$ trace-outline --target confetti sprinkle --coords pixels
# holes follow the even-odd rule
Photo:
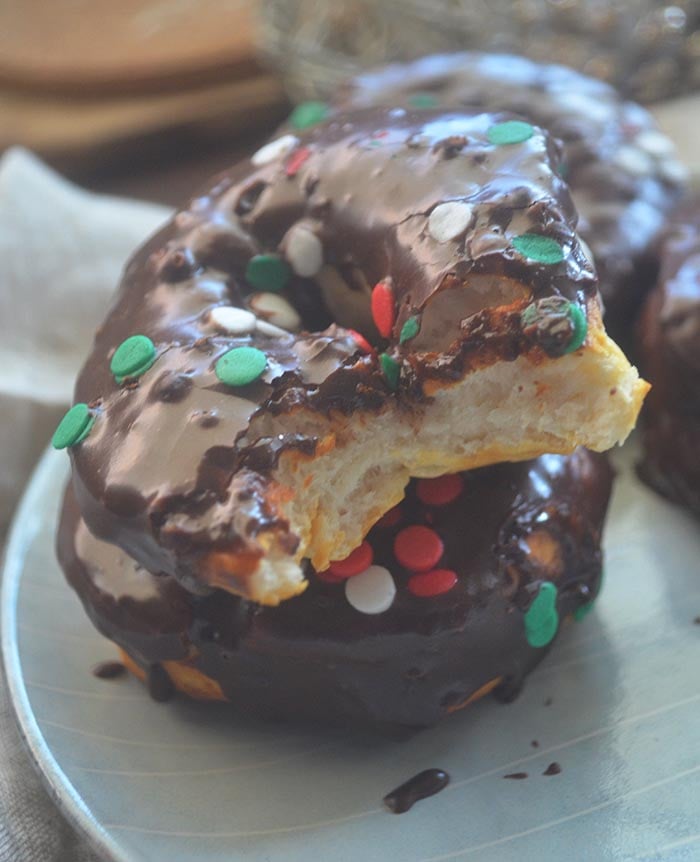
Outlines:
[[[245,278],[251,286],[259,290],[279,292],[285,287],[289,280],[291,271],[287,263],[278,255],[268,254],[254,255],[248,262],[245,273]]]
[[[458,578],[454,571],[447,569],[437,569],[427,572],[413,575],[409,580],[407,586],[408,590],[414,595],[421,598],[427,598],[443,594],[448,592],[456,585]]]
[[[617,167],[635,176],[641,177],[646,175],[650,172],[652,165],[651,159],[648,154],[635,146],[631,145],[623,145],[618,150],[614,158],[614,162]]]
[[[209,320],[210,324],[231,335],[243,335],[251,333],[256,328],[256,318],[254,314],[248,310],[229,306],[220,306],[212,309],[209,313]]]
[[[408,96],[407,102],[410,107],[421,109],[436,107],[439,105],[439,100],[434,94],[427,92],[417,92]]]
[[[350,605],[360,612],[367,614],[380,614],[388,610],[393,603],[396,593],[396,587],[391,573],[384,567],[376,565],[372,565],[361,573],[350,578],[345,581],[345,596]]]
[[[433,529],[420,525],[414,525],[403,529],[396,536],[394,542],[394,554],[401,565],[413,572],[426,572],[434,568],[441,558],[444,551],[444,546],[441,538]]]
[[[373,289],[371,299],[371,308],[372,316],[378,331],[385,339],[390,337],[395,320],[395,301],[393,291],[391,285],[384,281],[379,281]]]
[[[388,529],[398,525],[403,517],[402,510],[400,505],[397,505],[385,513],[385,514],[375,525],[376,528]]]
[[[412,316],[406,320],[401,329],[399,339],[399,343],[402,344],[414,338],[420,330],[420,319],[416,316]]]
[[[526,122],[514,120],[498,123],[490,127],[487,133],[487,138],[491,144],[500,146],[517,144],[525,141],[532,137],[535,130],[533,126]]]
[[[80,443],[88,436],[95,422],[95,418],[85,403],[77,403],[67,411],[59,423],[52,437],[51,443],[54,448],[59,450],[72,447]]]
[[[357,344],[364,352],[369,354],[373,352],[373,348],[364,336],[360,333],[355,330],[349,329],[348,331]]]
[[[393,392],[398,388],[398,384],[400,375],[400,365],[395,359],[386,353],[382,353],[379,357],[380,364],[385,378],[390,388]]]
[[[251,159],[252,164],[256,166],[261,166],[283,157],[293,150],[297,146],[299,142],[298,138],[288,133],[273,141],[268,143],[254,153]]]
[[[675,147],[671,140],[665,135],[659,131],[652,129],[648,129],[641,132],[636,138],[635,142],[637,146],[650,155],[657,157],[667,157],[675,154]]]
[[[110,369],[116,380],[120,385],[124,379],[138,377],[145,373],[154,363],[156,359],[156,349],[151,339],[143,335],[133,335],[122,342],[115,351],[110,363]]]
[[[311,149],[307,147],[301,147],[292,153],[285,166],[285,172],[288,177],[294,177],[311,155]]]
[[[457,499],[464,490],[464,479],[460,473],[444,475],[436,478],[418,480],[416,487],[416,493],[420,501],[427,505],[438,506],[448,505]]]
[[[289,124],[294,128],[298,130],[302,130],[318,124],[328,116],[329,112],[329,107],[325,102],[319,101],[307,101],[296,106],[290,115],[289,120]]]
[[[470,204],[460,201],[450,201],[439,205],[433,209],[428,220],[428,231],[432,238],[441,244],[452,240],[463,234],[470,223],[473,215],[473,209]]]
[[[524,334],[535,339],[546,353],[552,356],[561,356],[579,349],[585,341],[587,334],[587,319],[582,307],[560,296],[551,296],[536,301],[525,308],[521,314],[521,320]]]
[[[559,617],[556,607],[557,587],[548,580],[541,584],[537,595],[524,616],[526,638],[529,645],[536,648],[544,647],[552,641],[558,629]]]
[[[301,277],[313,277],[319,272],[323,264],[323,247],[319,239],[311,229],[302,225],[295,225],[288,232],[284,241],[285,255],[294,272]]]
[[[564,254],[560,245],[552,238],[536,234],[523,234],[512,238],[512,246],[523,256],[527,258],[544,264],[553,265],[564,261]]]
[[[267,292],[252,294],[248,301],[255,314],[260,318],[257,322],[257,328],[264,333],[266,329],[260,324],[265,321],[284,331],[298,331],[301,326],[301,318],[292,305],[283,297],[278,294]]]
[[[263,352],[254,347],[244,346],[231,349],[218,359],[215,366],[215,374],[221,382],[232,387],[241,387],[253,382],[261,376],[267,366],[267,357]]]
[[[345,579],[359,574],[372,565],[374,556],[372,547],[367,541],[363,541],[361,545],[357,548],[347,557],[343,560],[332,562],[329,566],[328,572],[335,577],[341,579]]]

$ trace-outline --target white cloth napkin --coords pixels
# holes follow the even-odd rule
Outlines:
[[[29,474],[71,398],[75,375],[88,351],[96,327],[105,314],[121,270],[131,251],[167,217],[169,211],[159,206],[89,194],[62,179],[27,151],[13,148],[0,159],[0,537]],[[29,764],[13,720],[4,680],[0,677],[0,862],[90,862],[97,858],[61,817]]]

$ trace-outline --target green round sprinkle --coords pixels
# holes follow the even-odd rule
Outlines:
[[[218,359],[215,366],[215,372],[219,380],[228,386],[241,387],[253,382],[261,376],[267,366],[267,356],[260,350],[254,347],[244,346],[229,350]]]
[[[514,120],[498,123],[493,125],[488,129],[487,136],[490,143],[496,145],[511,145],[521,143],[532,137],[535,131],[533,126],[526,122]]]
[[[526,638],[529,645],[536,648],[545,647],[554,637],[558,628],[559,619],[556,607],[557,589],[553,583],[546,581],[541,584],[539,591],[526,613],[524,618]]]
[[[392,391],[397,390],[400,374],[400,365],[395,359],[386,353],[382,353],[379,357],[380,364],[387,383]]]
[[[298,130],[306,129],[319,123],[327,117],[329,113],[329,107],[325,102],[319,101],[307,101],[296,106],[290,115],[289,122],[292,127]]]
[[[579,622],[583,620],[593,608],[594,604],[594,601],[590,601],[574,610],[572,615],[575,621]]]
[[[110,369],[119,384],[127,377],[138,377],[150,368],[156,360],[156,349],[151,339],[143,335],[135,335],[128,338],[119,345],[111,359]]]
[[[85,403],[77,403],[67,411],[61,420],[54,433],[51,441],[54,448],[60,450],[77,445],[88,436],[96,419]]]
[[[402,344],[409,340],[413,339],[418,333],[420,329],[420,322],[417,316],[409,317],[401,328],[399,339],[399,343]]]
[[[550,265],[561,263],[564,259],[564,254],[562,249],[558,242],[552,238],[536,234],[527,233],[513,238],[512,243],[513,247],[522,255],[531,260]]]
[[[573,332],[571,340],[569,344],[564,351],[565,354],[572,353],[581,347],[585,340],[587,335],[587,319],[583,309],[578,303],[569,302],[569,317],[573,326]]]
[[[291,275],[291,270],[286,261],[277,255],[269,254],[262,254],[252,257],[249,261],[245,273],[246,281],[254,288],[264,291],[279,292],[285,287]]]
[[[430,108],[438,106],[439,102],[436,96],[429,92],[417,92],[409,95],[407,101],[410,107],[421,109]]]

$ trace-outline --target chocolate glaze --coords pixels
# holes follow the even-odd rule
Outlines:
[[[654,280],[656,242],[683,183],[685,173],[676,158],[671,142],[659,133],[652,116],[643,108],[622,98],[611,86],[562,66],[540,64],[520,57],[467,52],[450,55],[430,56],[408,64],[396,64],[359,76],[342,88],[337,102],[343,107],[406,103],[414,93],[429,93],[439,105],[461,105],[489,110],[514,111],[548,130],[564,144],[563,170],[580,216],[579,230],[593,252],[600,279],[600,286],[606,308],[606,324],[615,338],[629,333],[631,319]]]
[[[448,773],[440,769],[428,769],[419,773],[393,790],[383,798],[383,803],[394,814],[404,813],[411,809],[416,802],[434,795],[447,787],[450,779]]]
[[[560,774],[562,772],[562,768],[560,764],[556,762],[551,762],[543,773],[542,772],[543,776],[552,776]]]
[[[467,369],[525,353],[544,358],[547,345],[521,326],[519,310],[532,300],[561,295],[583,304],[595,302],[596,281],[574,231],[576,217],[568,191],[557,173],[559,146],[541,130],[519,146],[494,147],[487,140],[488,127],[509,115],[442,111],[411,112],[378,108],[336,118],[297,137],[294,147],[308,149],[306,161],[290,176],[281,157],[261,165],[255,155],[222,176],[146,244],[127,265],[121,287],[76,385],[76,400],[89,403],[97,419],[88,437],[71,450],[74,489],[84,519],[94,534],[119,546],[147,570],[175,576],[188,590],[205,594],[209,588],[202,560],[214,550],[236,555],[242,569],[230,575],[238,592],[264,552],[261,535],[274,533],[276,545],[292,555],[299,542],[271,501],[270,473],[282,452],[295,450],[307,458],[315,452],[330,413],[378,412],[394,401],[407,411],[423,409],[423,381],[458,379]],[[322,242],[325,267],[316,279],[293,276],[283,292],[309,331],[296,334],[259,326],[251,335],[228,336],[212,325],[208,313],[220,304],[246,307],[260,301],[244,278],[247,264],[256,253],[287,253],[292,228],[306,227]],[[232,347],[252,345],[266,353],[267,369],[258,381],[236,389],[221,384],[213,369],[218,358]],[[149,336],[157,348],[156,364],[142,376],[118,385],[108,367],[117,345],[134,333]],[[439,201],[467,199],[475,210],[472,224],[457,241],[436,242],[426,229],[428,214]],[[390,280],[397,303],[398,315],[389,340],[379,339],[369,316],[369,289],[379,280]],[[556,239],[565,252],[562,263],[545,267],[516,253],[510,239],[531,231]],[[404,365],[398,393],[390,392],[376,355],[362,355],[353,336],[334,324],[357,328]],[[314,432],[265,436],[263,417],[296,415],[303,409],[311,416]],[[414,313],[433,320],[412,343],[398,345],[402,324]],[[435,302],[467,277],[484,279],[484,291],[460,290],[458,307]],[[496,310],[505,297],[492,295],[495,277],[513,288],[507,311]],[[458,133],[462,144],[446,146]]]
[[[93,675],[100,679],[111,680],[125,675],[127,671],[126,667],[119,661],[104,661],[95,665],[92,670]]]
[[[695,199],[680,209],[661,247],[661,267],[658,282],[647,302],[638,327],[640,361],[652,385],[648,401],[643,409],[640,424],[644,455],[639,471],[642,478],[663,495],[685,506],[700,517],[700,337],[700,199]]]
[[[264,715],[428,727],[467,702],[474,693],[500,679],[521,682],[549,650],[528,645],[523,617],[542,581],[549,580],[558,587],[556,606],[560,621],[598,593],[601,569],[601,530],[611,488],[611,471],[604,457],[580,450],[568,457],[549,455],[530,462],[499,465],[463,474],[465,486],[460,498],[445,506],[427,506],[418,499],[415,481],[410,484],[396,524],[375,526],[367,538],[374,550],[374,562],[390,569],[398,592],[389,610],[376,616],[360,613],[347,602],[343,583],[327,583],[310,570],[307,592],[274,608],[262,607],[219,590],[207,596],[195,596],[170,576],[142,570],[116,547],[94,538],[84,524],[72,489],[68,488],[58,539],[59,559],[97,629],[124,649],[145,670],[167,660],[183,660],[219,683],[225,696],[240,710]],[[458,583],[448,593],[422,599],[406,589],[411,574],[394,557],[393,544],[397,531],[412,524],[427,524],[438,533],[446,548],[438,566],[455,571]]]
[[[519,780],[523,780],[528,778],[528,772],[516,772],[512,773],[506,774],[502,777],[506,779]]]

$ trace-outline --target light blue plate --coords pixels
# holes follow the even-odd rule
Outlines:
[[[33,477],[15,521],[5,563],[2,617],[4,659],[19,723],[37,765],[64,811],[111,860],[290,862],[423,862],[453,859],[512,862],[700,859],[700,626],[692,623],[700,613],[700,531],[696,524],[643,488],[624,464],[632,456],[624,452],[607,537],[607,580],[601,601],[583,623],[567,625],[557,645],[514,704],[505,707],[489,699],[457,715],[438,728],[400,742],[338,730],[326,733],[240,720],[225,706],[201,706],[180,700],[166,705],[155,704],[133,678],[102,682],[89,673],[94,662],[114,656],[114,648],[94,632],[54,561],[53,534],[60,493],[68,469],[65,456],[47,454]],[[428,766],[445,768],[453,778],[448,789],[400,817],[383,811],[380,798],[401,781]],[[553,760],[562,764],[560,776],[541,775]],[[503,774],[523,771],[528,780],[504,780]]]

